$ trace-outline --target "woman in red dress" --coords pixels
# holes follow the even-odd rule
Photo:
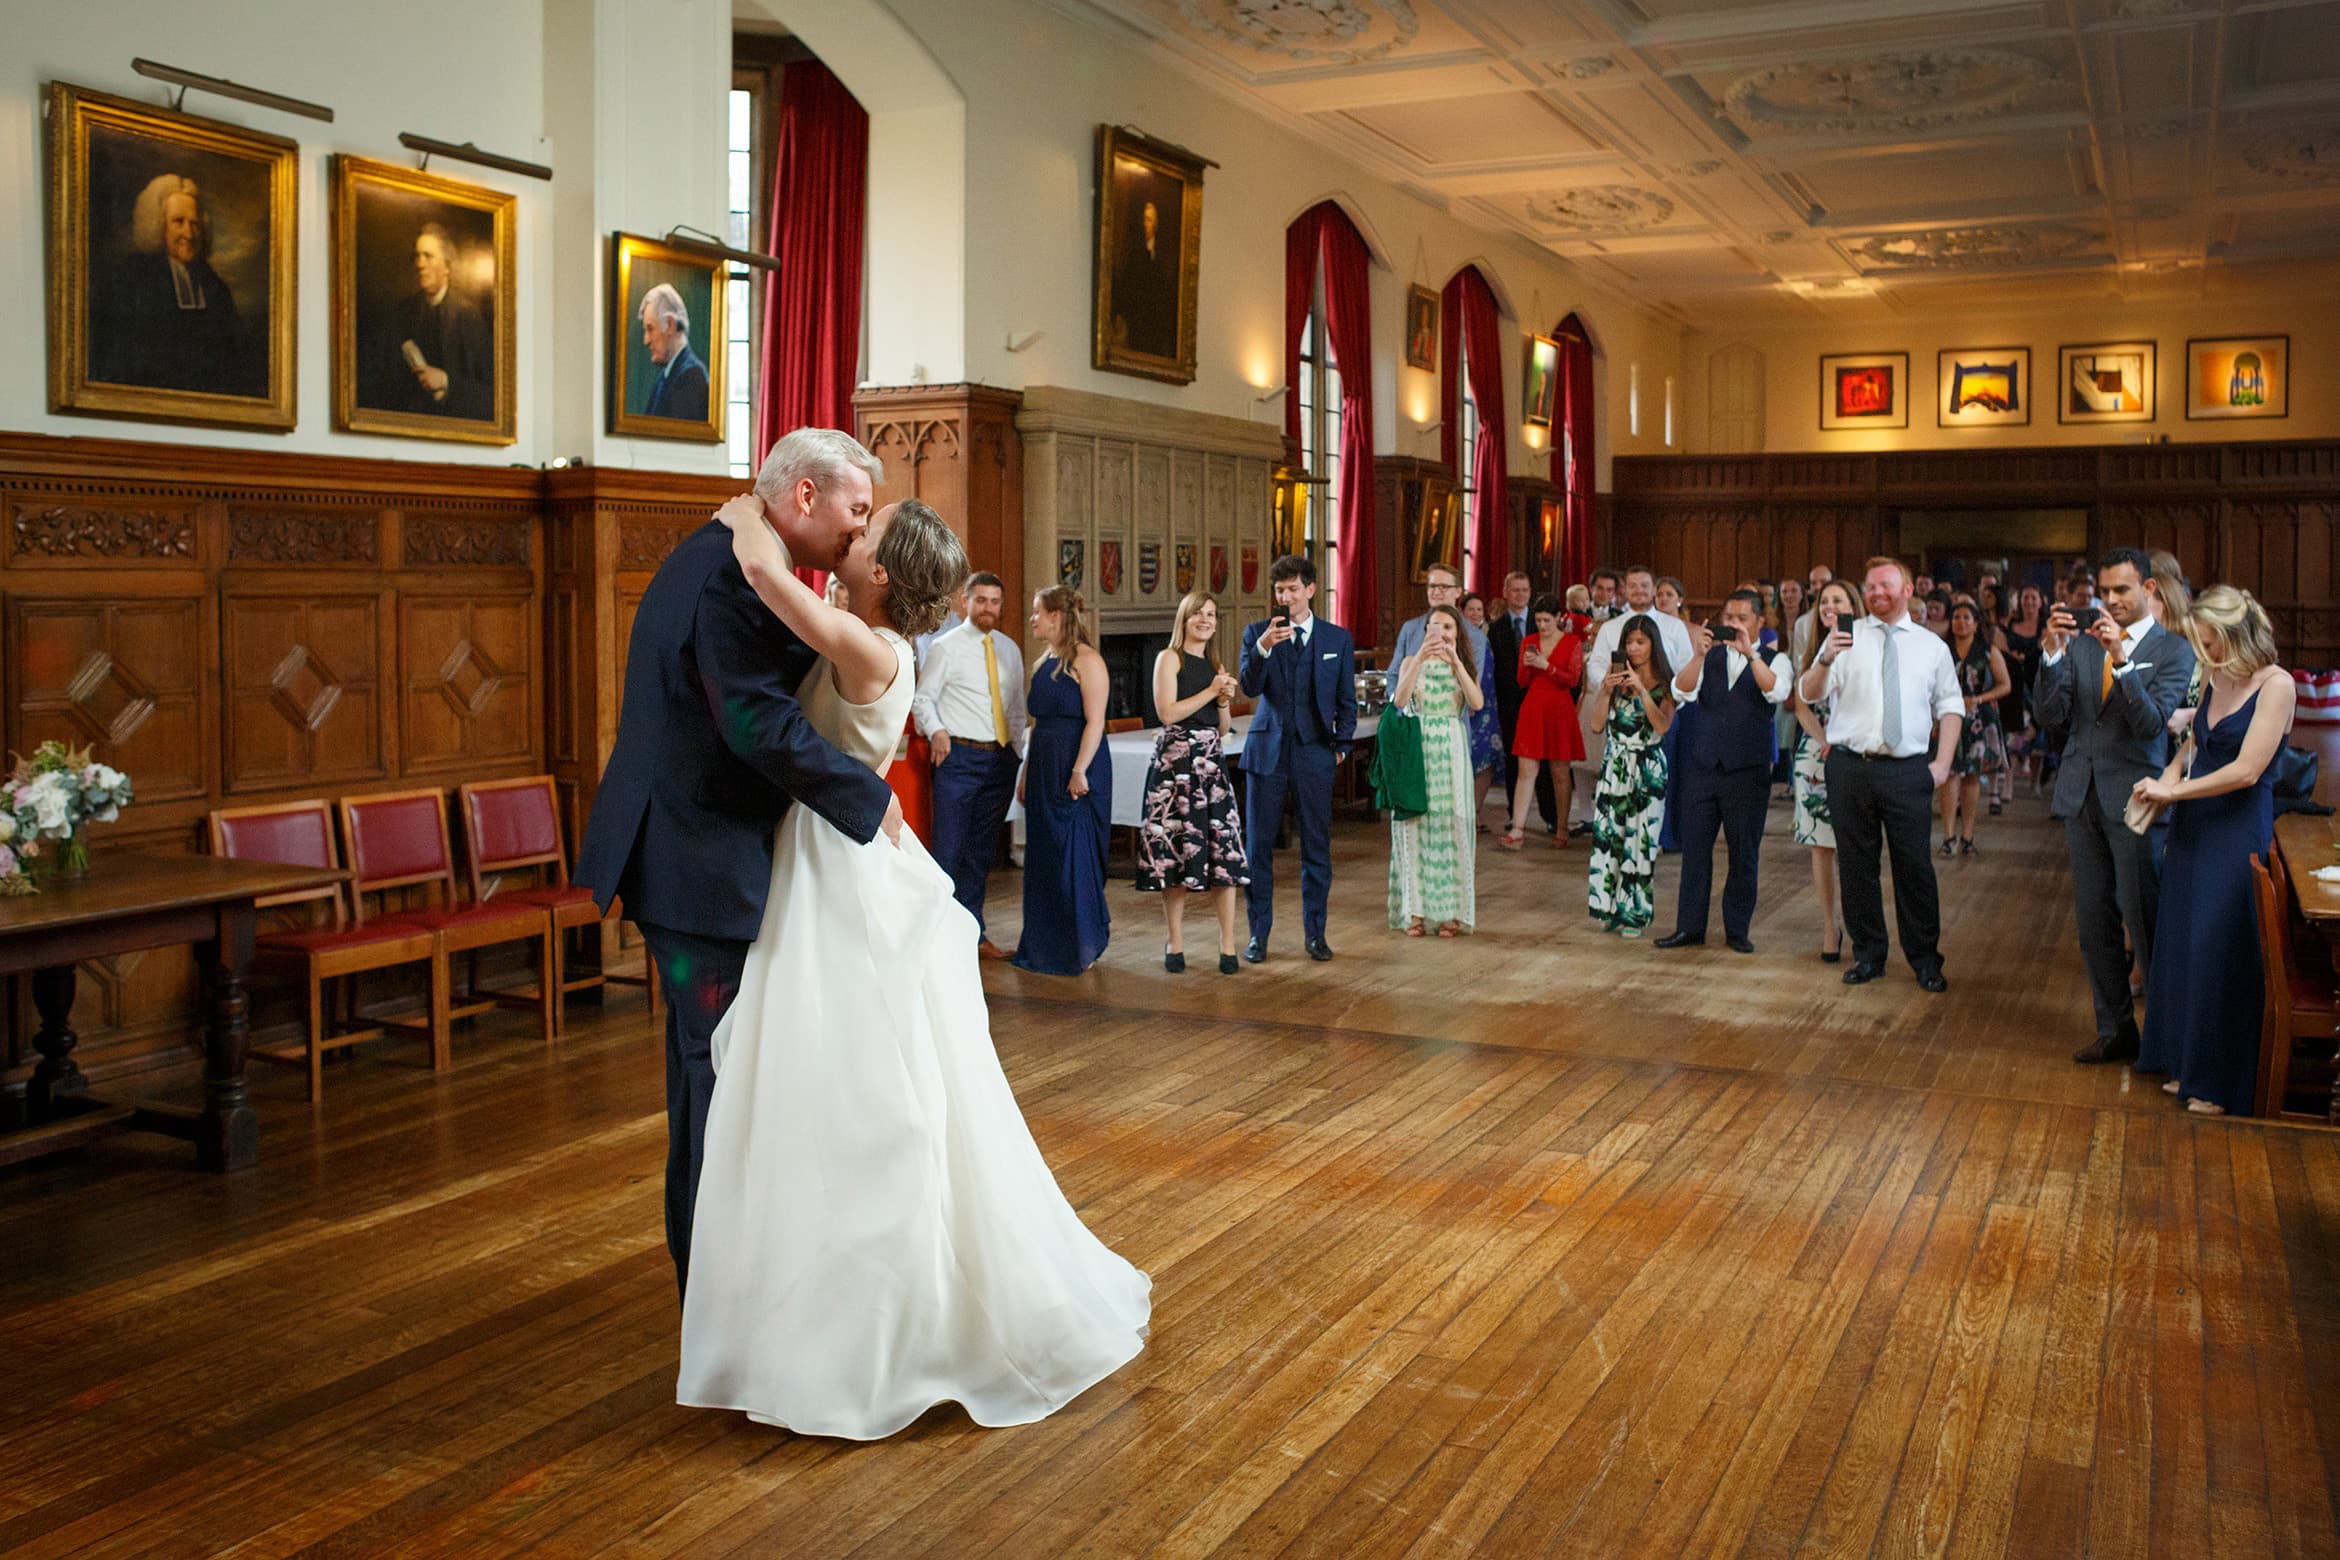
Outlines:
[[[1516,850],[1522,846],[1525,814],[1532,803],[1540,770],[1549,765],[1555,793],[1556,817],[1567,818],[1572,780],[1569,764],[1584,759],[1585,749],[1573,696],[1583,665],[1584,641],[1564,619],[1558,599],[1545,592],[1530,604],[1535,630],[1523,644],[1516,674],[1524,693],[1511,753],[1519,761],[1509,826],[1498,842],[1503,849]],[[1554,839],[1555,848],[1565,848],[1568,837],[1564,828]]]

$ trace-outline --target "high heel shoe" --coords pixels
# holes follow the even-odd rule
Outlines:
[[[1222,953],[1219,958],[1218,971],[1223,975],[1233,975],[1238,973],[1241,967],[1237,955],[1230,953]]]
[[[1167,972],[1173,974],[1182,974],[1185,970],[1185,958],[1182,951],[1165,951],[1164,965]]]

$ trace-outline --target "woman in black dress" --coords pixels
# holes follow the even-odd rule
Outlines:
[[[1219,923],[1220,973],[1238,974],[1235,925],[1236,890],[1249,883],[1243,833],[1235,791],[1224,764],[1223,747],[1238,680],[1219,664],[1212,646],[1218,627],[1218,605],[1210,592],[1190,592],[1179,605],[1169,646],[1158,655],[1153,672],[1153,699],[1162,724],[1146,780],[1139,834],[1138,889],[1162,894],[1167,928],[1165,967],[1172,974],[1184,972],[1183,923],[1187,895],[1211,894]]]
[[[2036,586],[2024,586],[2018,594],[2014,609],[2003,626],[2006,661],[2013,689],[2004,703],[2002,722],[2012,763],[2028,771],[2034,766],[2036,734],[2032,729],[2031,714],[2033,689],[2040,662],[2040,637],[2046,617],[2045,598]]]

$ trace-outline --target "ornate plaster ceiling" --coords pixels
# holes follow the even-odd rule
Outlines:
[[[2340,0],[1911,0],[1847,6],[1840,0],[1045,0],[1144,41],[1164,62],[1294,128],[1371,172],[1442,202],[1463,221],[1566,256],[1600,280],[1686,322],[1798,316],[1847,305],[1916,310],[1943,304],[1985,279],[2001,303],[2061,303],[2090,288],[2101,298],[2180,278],[2208,293],[2228,286],[2214,277],[2294,274],[2340,255]],[[1201,146],[1223,162],[1245,151]]]

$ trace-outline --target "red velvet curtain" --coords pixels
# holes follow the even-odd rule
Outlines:
[[[1560,402],[1554,432],[1551,481],[1563,492],[1563,524],[1558,554],[1559,584],[1585,583],[1595,565],[1596,530],[1595,487],[1594,359],[1589,334],[1573,312],[1555,328],[1555,337],[1560,342],[1559,389]]]
[[[1365,643],[1371,641],[1377,614],[1371,397],[1369,249],[1347,214],[1328,200],[1303,213],[1287,230],[1285,381],[1286,434],[1295,444],[1300,438],[1299,362],[1301,342],[1312,303],[1318,259],[1324,266],[1328,351],[1342,369],[1341,446],[1334,530],[1338,574],[1334,582],[1334,617]]]
[[[1442,295],[1442,457],[1456,468],[1460,421],[1460,369],[1466,332],[1472,394],[1480,417],[1472,463],[1475,479],[1469,514],[1472,566],[1467,587],[1493,600],[1508,569],[1507,483],[1508,427],[1504,404],[1500,325],[1493,290],[1475,267],[1465,267],[1450,280]]]
[[[757,461],[787,432],[809,425],[851,431],[854,425],[852,402],[858,367],[867,173],[868,115],[834,74],[816,60],[785,65],[781,80],[768,248],[782,268],[763,273],[765,290],[755,412]],[[798,570],[816,589],[824,577],[820,570]]]

